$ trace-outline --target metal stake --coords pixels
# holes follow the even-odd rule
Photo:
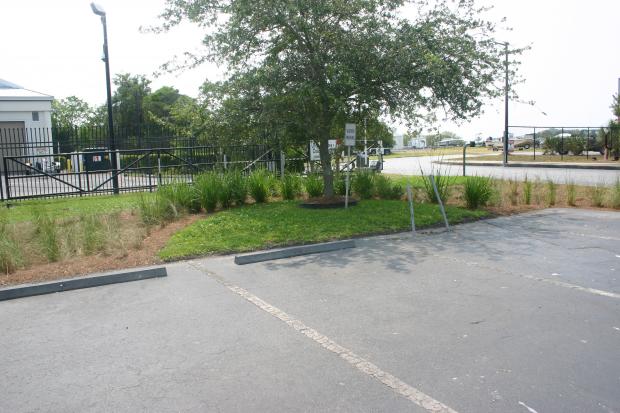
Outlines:
[[[434,191],[435,194],[439,204],[442,215],[444,219],[445,225],[447,230],[449,230],[449,225],[445,211],[443,203],[438,192],[438,191],[433,174],[429,176],[429,177],[431,181]]]
[[[407,194],[410,210],[410,216],[412,232],[414,235],[416,232],[415,226],[414,209],[413,200],[411,184],[409,182],[407,185]]]

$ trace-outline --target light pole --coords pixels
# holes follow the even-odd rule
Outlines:
[[[509,63],[508,56],[509,52],[508,49],[509,43],[504,41],[505,59],[505,91],[504,89],[505,97],[505,114],[504,125],[503,160],[503,167],[507,166],[508,160],[508,138],[509,116],[508,108],[509,92]]]
[[[117,161],[116,145],[113,125],[112,106],[111,83],[109,64],[109,59],[107,35],[106,13],[101,6],[93,2],[91,6],[92,11],[97,15],[100,16],[103,28],[103,38],[104,36],[103,50],[104,56],[102,60],[105,62],[106,77],[107,95],[108,126],[109,148],[111,155],[113,192],[118,195],[119,191],[119,187]]]

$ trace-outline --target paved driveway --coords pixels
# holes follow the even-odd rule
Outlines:
[[[475,166],[467,165],[466,169],[467,175],[491,176],[496,178],[524,180],[526,175],[529,180],[539,179],[544,181],[549,179],[557,183],[562,184],[572,181],[580,185],[595,185],[599,184],[612,185],[620,178],[620,170],[571,169],[520,167]],[[462,159],[461,155],[448,155],[441,157],[435,156],[400,158],[389,158],[385,160],[383,173],[411,175],[420,175],[421,171],[428,175],[432,170],[440,170],[453,175],[462,175],[462,165],[439,165],[432,162],[444,159]],[[470,155],[468,159],[475,160],[476,155]]]
[[[0,412],[163,411],[261,411],[516,412],[620,412],[620,213],[557,209],[458,226],[450,233],[404,234],[359,240],[357,249],[242,266],[234,265],[230,256],[171,264],[167,278],[29,298],[0,303]]]

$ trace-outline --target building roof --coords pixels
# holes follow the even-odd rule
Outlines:
[[[27,100],[36,101],[49,101],[53,100],[53,96],[48,95],[27,89],[6,80],[0,79],[0,100],[7,101]]]

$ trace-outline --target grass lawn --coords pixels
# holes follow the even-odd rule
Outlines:
[[[585,155],[578,156],[570,155],[565,155],[562,157],[559,155],[543,155],[537,153],[535,157],[532,155],[521,154],[517,155],[509,154],[509,162],[564,162],[587,163],[596,164],[598,163],[615,162],[613,160],[605,160],[603,155],[593,155],[598,160],[593,160],[591,155],[587,159]],[[479,156],[467,160],[469,161],[502,161],[502,155],[501,152],[495,155]],[[449,161],[459,162],[462,160],[460,159],[454,159]],[[620,162],[615,161],[619,166]]]
[[[318,242],[355,237],[361,235],[402,231],[410,228],[408,203],[403,201],[365,200],[348,210],[339,209],[316,210],[299,208],[298,202],[290,201],[245,206],[220,212],[195,223],[175,234],[159,253],[160,259],[171,260],[208,254],[241,252],[280,246]],[[437,205],[417,204],[415,208],[416,227],[426,227],[443,222]],[[489,215],[484,211],[471,211],[461,208],[449,206],[447,212],[450,223],[457,223],[469,219],[475,219]]]
[[[126,193],[126,194],[103,196],[70,197],[62,198],[18,201],[10,203],[10,208],[6,208],[2,203],[0,206],[6,214],[7,222],[14,223],[28,221],[32,219],[32,211],[33,207],[41,207],[47,210],[52,214],[54,218],[65,218],[87,214],[105,214],[137,208],[138,201],[141,195],[140,193]]]
[[[462,155],[463,151],[463,147],[450,147],[448,148],[424,149],[417,149],[394,152],[389,155],[384,155],[385,159],[393,158],[412,157],[434,156],[438,156],[460,154]],[[488,153],[489,149],[482,147],[467,147],[467,154],[476,153],[474,154]],[[376,159],[376,157],[371,157],[371,159]]]

